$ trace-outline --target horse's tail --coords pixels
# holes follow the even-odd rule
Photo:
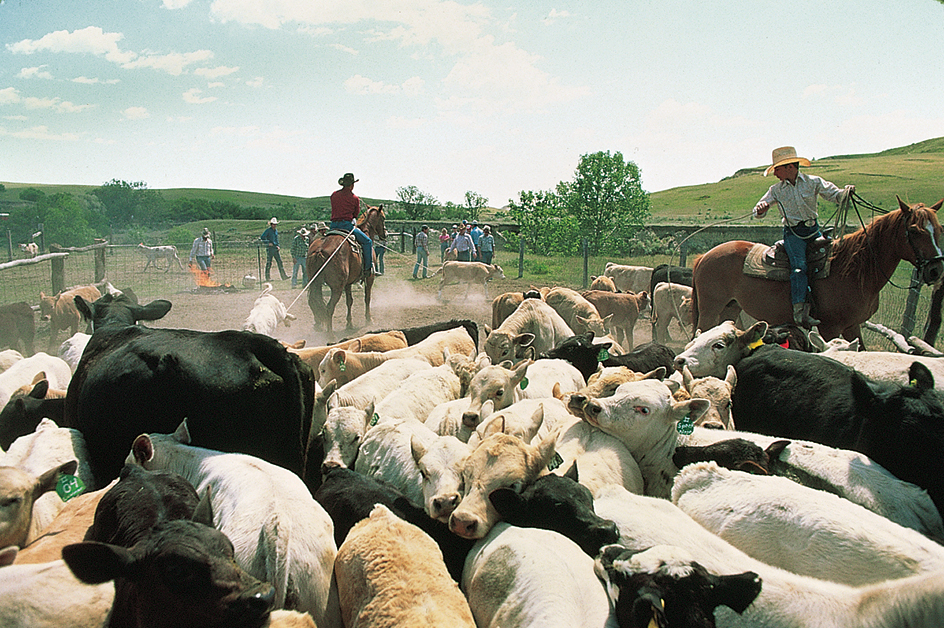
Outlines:
[[[693,337],[698,329],[699,321],[698,299],[697,292],[697,283],[695,279],[695,272],[698,267],[702,257],[700,254],[694,261],[692,266],[693,276],[692,280],[691,311],[690,315],[691,317],[691,337]]]

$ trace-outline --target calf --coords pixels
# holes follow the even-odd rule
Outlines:
[[[92,335],[82,332],[77,332],[63,342],[60,346],[57,353],[58,357],[64,360],[69,366],[73,374]]]
[[[677,476],[672,492],[672,501],[703,526],[754,558],[797,574],[858,586],[941,570],[944,566],[944,548],[916,531],[905,528],[860,506],[825,492],[808,488],[784,478],[752,475],[724,469],[711,461],[687,465]]]
[[[418,344],[434,333],[442,331],[447,331],[460,327],[464,329],[472,340],[476,351],[478,350],[479,335],[478,326],[475,321],[468,319],[452,319],[450,320],[431,324],[408,328],[400,330],[407,341],[408,346],[413,346]]]
[[[619,292],[612,278],[605,276],[591,276],[590,290],[602,290],[614,292]]]
[[[274,593],[272,586],[252,578],[235,563],[233,545],[224,534],[206,525],[192,521],[176,520],[159,524],[144,538],[128,549],[115,545],[93,542],[74,544],[63,548],[63,559],[77,578],[88,584],[98,584],[115,580],[115,601],[108,626],[189,626],[196,628],[225,625],[237,628],[254,628],[265,625],[273,603]]]
[[[523,487],[547,472],[547,466],[553,457],[557,434],[552,432],[536,446],[525,443],[519,439],[499,433],[485,438],[474,450],[463,466],[463,497],[457,509],[450,515],[449,526],[453,532],[464,538],[475,539],[484,537],[499,519],[499,515],[488,499],[492,491],[503,486]]]
[[[463,575],[463,585],[477,625],[481,628],[500,628],[508,626],[614,626],[605,590],[593,574],[593,559],[586,555],[573,541],[554,531],[535,528],[521,528],[499,522],[473,549],[467,560]]]
[[[21,387],[31,385],[37,380],[37,375],[44,373],[44,377],[38,378],[48,380],[50,388],[62,390],[67,388],[72,376],[72,372],[67,363],[59,358],[41,352],[18,361],[5,371],[0,374],[0,409],[6,404]],[[0,446],[7,447],[10,442],[0,442]]]
[[[358,351],[376,351],[380,352],[407,347],[408,345],[405,335],[399,330],[366,334],[355,339],[343,340],[333,345],[292,349],[288,348],[289,352],[296,354],[303,361],[311,367],[313,371],[317,371],[323,358],[331,348],[349,349],[357,342]]]
[[[243,330],[262,334],[273,337],[279,323],[284,323],[286,327],[290,326],[290,321],[297,318],[288,312],[286,306],[278,298],[271,294],[272,287],[271,283],[264,283],[265,288],[262,294],[256,299],[250,312],[242,326]]]
[[[640,315],[650,308],[650,298],[648,293],[644,291],[636,293],[616,293],[598,290],[587,290],[580,294],[594,306],[602,317],[612,317],[609,323],[616,341],[627,350],[631,350],[634,345],[634,327]]]
[[[673,364],[676,357],[675,352],[670,348],[660,343],[650,342],[639,346],[627,353],[620,355],[611,355],[606,359],[601,361],[602,367],[615,367],[624,366],[637,373],[647,373],[662,367],[668,372],[673,371]]]
[[[639,266],[622,265],[611,262],[607,262],[604,271],[604,276],[611,278],[619,291],[637,293],[646,291],[649,287],[653,269],[649,267]]]
[[[565,360],[578,369],[584,379],[588,379],[598,370],[601,359],[609,358],[612,343],[595,344],[592,331],[583,334],[579,334],[565,340],[550,350],[534,357],[542,359],[560,359]]]
[[[726,377],[722,380],[711,376],[700,378],[694,378],[687,366],[683,367],[682,374],[683,386],[691,398],[700,398],[709,400],[710,404],[708,409],[694,424],[710,428],[728,430],[736,429],[733,421],[731,409],[731,398],[737,382],[737,376],[734,366],[728,365]]]
[[[607,327],[613,319],[613,313],[603,318],[593,304],[576,291],[565,287],[555,287],[550,290],[545,298],[545,302],[552,307],[577,334],[591,332],[596,336],[604,336],[607,332]]]
[[[0,445],[8,447],[15,439],[27,435],[35,429],[43,419],[48,419],[58,424],[64,424],[65,391],[50,389],[48,380],[44,378],[42,372],[35,376],[33,385],[20,388],[0,411]]]
[[[91,285],[72,288],[55,296],[47,296],[40,291],[40,310],[42,320],[50,320],[50,335],[48,349],[49,354],[56,353],[58,346],[56,341],[59,330],[69,329],[71,335],[76,335],[82,320],[82,315],[75,303],[75,297],[78,296],[87,301],[95,301],[101,297],[101,293],[98,288]]]
[[[148,267],[153,265],[155,269],[158,269],[158,260],[163,260],[166,264],[165,272],[169,271],[172,262],[176,261],[180,270],[184,270],[183,266],[179,258],[176,247],[172,245],[156,246],[147,246],[139,242],[138,249],[147,257],[147,263],[143,270],[146,271]]]
[[[38,526],[32,526],[33,505],[40,496],[55,489],[60,475],[73,475],[78,463],[73,461],[57,465],[37,476],[9,466],[0,466],[0,546],[4,547],[12,545],[22,547],[38,536],[41,531]]]
[[[488,282],[494,279],[505,279],[501,266],[476,262],[446,261],[432,276],[441,272],[438,296],[442,299],[442,290],[445,285],[463,283],[467,284],[466,298],[473,284],[483,284],[485,298],[488,299]]]
[[[164,470],[178,473],[196,487],[199,493],[209,492],[214,525],[236,544],[235,562],[253,577],[271,584],[274,588],[274,602],[277,607],[289,607],[311,614],[319,624],[323,624],[327,609],[332,565],[337,551],[330,517],[312,497],[302,480],[292,472],[254,457],[241,454],[230,454],[189,446],[190,437],[185,420],[172,435],[144,434],[135,439],[127,462],[152,470]]]
[[[34,242],[30,242],[28,243],[22,243],[18,244],[19,249],[29,258],[37,257],[39,250],[38,245]]]
[[[761,592],[762,582],[755,572],[720,576],[713,574],[694,561],[666,559],[666,554],[675,551],[667,547],[657,547],[642,551],[630,550],[618,543],[604,548],[595,562],[595,572],[604,583],[615,607],[615,613],[621,626],[670,626],[682,628],[715,628],[715,609],[723,604],[741,615]]]
[[[514,313],[505,320],[499,327],[494,329],[486,326],[485,352],[494,364],[498,364],[505,360],[517,360],[525,357],[530,346],[537,355],[549,351],[566,339],[574,336],[573,331],[560,315],[544,301],[529,298],[522,301]]]
[[[855,450],[867,455],[899,478],[925,488],[939,510],[944,513],[944,394],[934,389],[934,378],[922,362],[914,362],[909,371],[909,385],[888,384],[881,386],[868,380],[856,371],[829,358],[772,346],[742,359],[737,368],[739,383],[732,396],[732,412],[735,423],[741,430],[763,433],[784,438],[809,440],[829,446]]]
[[[697,330],[695,336],[674,359],[674,369],[680,372],[686,365],[694,377],[712,376],[724,379],[728,365],[737,366],[738,362],[763,344],[763,338],[768,329],[768,324],[761,320],[744,331],[738,330],[732,321],[726,321],[704,332]]]
[[[673,318],[678,320],[678,324],[684,329],[691,319],[692,291],[691,287],[678,284],[664,282],[657,285],[652,294],[652,320],[653,340],[660,343],[665,343],[671,340],[668,330],[669,325]]]
[[[475,622],[468,604],[454,581],[450,578],[439,549],[427,534],[393,514],[387,507],[379,505],[372,510],[369,517],[354,526],[339,549],[335,570],[344,625],[365,627],[438,625],[474,628]]]
[[[24,356],[34,354],[35,323],[33,309],[27,302],[18,302],[0,306],[0,348],[7,347],[20,350]]]

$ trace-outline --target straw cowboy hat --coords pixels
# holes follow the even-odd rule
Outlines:
[[[359,181],[359,179],[355,179],[353,173],[345,173],[342,178],[339,179],[338,182],[341,187],[351,185]]]
[[[276,217],[274,217],[270,219],[269,224],[273,225],[277,225],[279,221],[278,221]]]
[[[203,228],[202,235],[205,236],[209,236],[210,234],[210,230],[209,232],[208,228]]]
[[[777,148],[772,151],[772,165],[766,169],[764,176],[770,175],[776,167],[792,163],[797,163],[801,166],[808,167],[812,164],[808,159],[797,156],[795,148],[791,146]]]
[[[309,233],[308,229],[304,227],[300,228],[297,233],[304,237],[308,237]]]

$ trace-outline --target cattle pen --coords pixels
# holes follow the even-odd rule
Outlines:
[[[255,242],[215,242],[216,253],[209,278],[212,285],[201,287],[199,275],[187,267],[188,243],[176,245],[185,270],[180,270],[176,265],[145,268],[148,260],[133,246],[99,242],[90,246],[73,248],[50,246],[51,251],[32,258],[23,258],[0,264],[0,305],[18,302],[38,306],[40,292],[55,294],[65,288],[106,280],[119,289],[131,288],[142,302],[160,298],[174,299],[176,295],[230,291],[256,294],[264,280],[264,253]],[[563,286],[580,290],[583,286],[584,258],[540,255],[534,252],[498,249],[494,261],[504,267],[507,278],[489,290],[493,296],[509,290],[524,290],[531,286]],[[870,321],[904,334],[922,336],[931,306],[931,288],[912,285],[912,266],[904,261],[881,293],[879,309]],[[399,234],[395,234],[386,258],[387,272],[375,284],[381,289],[399,276],[406,280],[416,258],[410,252],[411,246],[409,229],[405,229],[405,253],[399,253]],[[662,263],[678,263],[678,257],[661,254],[626,258],[588,256],[586,263],[592,275],[602,275],[606,261],[652,267]],[[869,348],[896,351],[891,342],[882,334],[866,329],[862,332]],[[675,329],[672,336],[678,341],[691,331]],[[38,339],[49,331],[40,320],[37,324]],[[302,298],[292,312],[308,307]],[[935,347],[944,351],[944,339],[938,338]],[[431,266],[438,267],[436,253],[431,256]],[[648,325],[637,325],[637,334],[642,327],[648,335]],[[456,308],[458,318],[463,318],[461,305]],[[435,286],[422,285],[434,293]],[[290,258],[284,259],[290,271]],[[694,258],[691,254],[687,260],[690,265]],[[277,287],[289,287],[276,282]]]

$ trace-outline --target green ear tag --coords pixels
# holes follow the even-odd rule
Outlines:
[[[915,379],[913,379],[909,381],[909,385],[912,387],[917,387],[917,380]]]
[[[370,421],[369,425],[372,427],[372,426],[376,426],[379,421],[379,415],[376,413],[374,413]]]
[[[694,423],[689,414],[678,421],[677,427],[677,431],[681,434],[685,435],[689,435],[693,433],[694,429]]]
[[[602,362],[609,359],[611,357],[606,349],[601,349],[598,354],[597,359],[600,362]]]
[[[346,364],[345,362],[341,362],[339,365],[339,368],[340,372],[345,372],[346,370]]]
[[[526,389],[529,383],[529,380],[525,376],[521,381],[518,387],[522,390]]]
[[[69,500],[83,493],[86,487],[78,476],[61,474],[57,482],[55,491],[64,502]]]
[[[563,459],[559,453],[555,452],[554,456],[547,466],[548,471],[553,471],[559,467],[563,464]]]

